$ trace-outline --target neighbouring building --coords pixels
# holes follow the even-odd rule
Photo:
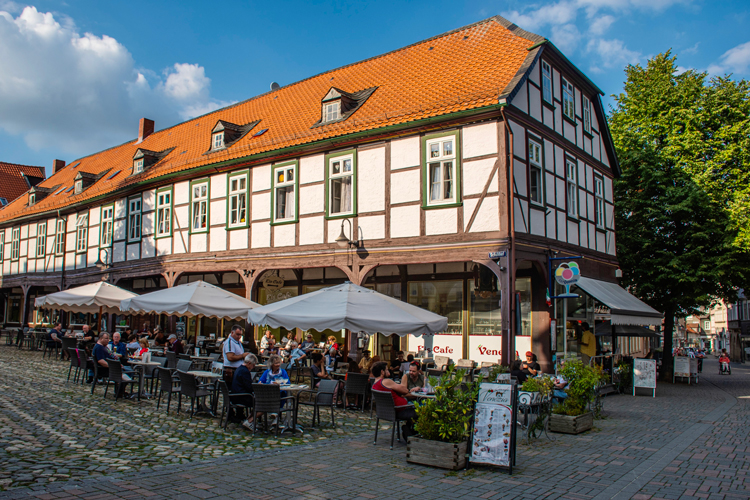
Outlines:
[[[0,162],[0,208],[6,206],[10,202],[22,195],[25,195],[30,189],[38,184],[46,178],[45,170],[43,167],[22,165],[4,162]]]
[[[375,352],[386,354],[395,347],[481,361],[510,360],[516,351],[533,350],[547,369],[555,350],[595,351],[598,347],[582,334],[583,326],[608,317],[614,323],[661,324],[661,315],[617,286],[613,181],[620,173],[601,101],[602,91],[546,39],[528,32],[497,16],[394,51],[314,76],[157,132],[153,122],[142,118],[137,139],[73,161],[0,212],[4,323],[32,320],[33,297],[55,290],[103,279],[140,293],[197,279],[216,283],[263,304],[349,280],[448,317],[448,330],[436,335],[399,340],[380,335],[374,341]],[[563,299],[545,299],[562,292],[562,286],[549,286],[549,266],[566,262],[567,257],[579,257],[578,299],[568,299],[568,328],[563,328]],[[206,333],[230,326],[208,320],[188,327]]]
[[[719,336],[721,342],[718,348],[726,348],[730,353],[730,358],[734,361],[744,361],[748,356],[744,349],[750,348],[750,302],[745,295],[744,290],[740,290],[736,302],[727,306],[727,331]]]

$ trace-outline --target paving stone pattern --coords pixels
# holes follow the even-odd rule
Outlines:
[[[594,430],[578,436],[552,435],[555,442],[543,438],[519,447],[518,462],[513,475],[483,466],[455,473],[406,463],[403,443],[389,450],[390,431],[382,432],[376,446],[372,446],[372,424],[365,413],[337,411],[337,429],[314,430],[299,438],[250,437],[243,429],[231,425],[225,434],[213,420],[157,412],[152,402],[118,402],[90,396],[86,388],[64,383],[67,367],[58,362],[42,362],[38,353],[21,353],[1,346],[0,351],[0,478],[7,490],[0,494],[9,498],[266,498],[405,498],[418,495],[430,499],[481,498],[545,499],[628,498],[645,499],[750,498],[748,443],[750,388],[750,367],[734,364],[732,376],[720,376],[716,359],[707,359],[699,385],[659,383],[656,397],[622,395],[605,398],[605,419],[596,421]]]

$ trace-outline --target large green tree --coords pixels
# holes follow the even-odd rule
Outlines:
[[[728,121],[741,122],[728,107],[738,106],[740,90],[746,83],[735,84],[727,79],[717,79],[707,82],[705,74],[689,71],[678,74],[674,57],[667,53],[651,58],[646,67],[627,66],[624,92],[618,96],[609,122],[623,174],[615,183],[618,256],[623,272],[623,284],[630,286],[634,293],[665,314],[664,376],[670,376],[672,371],[672,335],[675,316],[681,317],[695,312],[718,298],[735,299],[737,288],[745,285],[750,274],[750,260],[744,246],[738,243],[742,238],[732,195],[720,193],[717,185],[738,185],[741,174],[730,170],[742,170],[743,154],[730,137],[735,137],[724,125]]]

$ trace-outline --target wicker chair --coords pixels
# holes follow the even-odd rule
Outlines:
[[[107,384],[105,387],[104,398],[106,398],[110,382],[115,385],[115,402],[118,399],[123,385],[132,384],[136,382],[133,378],[127,380],[123,378],[122,366],[119,360],[114,360],[108,359],[106,360],[109,370],[109,374],[107,380]]]
[[[195,376],[189,374],[178,370],[176,373],[180,381],[181,395],[191,398],[191,409],[190,418],[192,418],[195,412],[195,406],[196,400],[203,398],[205,403],[205,398],[213,395],[213,390],[209,389],[213,384],[199,384]],[[178,402],[178,414],[181,405]]]
[[[167,359],[167,368],[171,369],[175,369],[176,367],[177,359],[177,355],[173,352],[169,351],[165,351],[165,356]]]
[[[391,451],[393,449],[394,437],[397,437],[398,441],[401,442],[401,433],[398,424],[401,420],[397,416],[392,394],[388,392],[373,390],[371,392],[376,408],[376,413],[375,432],[373,444],[377,443],[379,424],[380,419],[387,421],[392,422],[392,433],[390,447]]]
[[[282,413],[292,412],[295,423],[296,425],[296,416],[297,410],[293,396],[281,397],[281,390],[279,385],[273,384],[253,384],[253,388],[255,405],[254,411],[256,415],[256,424],[254,427],[253,436],[258,427],[257,416],[258,413],[263,413],[264,422],[266,431],[268,431],[268,414],[278,414],[278,425],[276,427],[276,436],[279,436],[281,417]],[[290,408],[281,408],[281,404],[282,400],[289,401],[292,403]]]
[[[348,403],[348,395],[357,395],[361,396],[361,410],[364,411],[369,390],[370,385],[369,382],[369,376],[366,374],[352,372],[347,374],[344,391],[344,401]]]
[[[168,395],[167,408],[167,414],[169,411],[169,407],[171,403],[171,395],[177,393],[179,397],[178,408],[178,413],[181,403],[181,388],[172,377],[172,371],[166,368],[158,367],[156,371],[160,382],[159,387],[159,394],[157,400],[157,411],[159,408],[162,395],[165,391]]]
[[[72,371],[75,367],[74,382],[78,381],[77,380],[81,369],[79,355],[78,357],[77,349],[73,347],[71,349],[69,346],[68,350],[70,361],[69,370],[67,378],[67,382],[70,382],[70,379]]]
[[[230,393],[224,380],[218,380],[219,388],[222,395],[223,404],[220,422],[220,427],[224,421],[223,428],[226,429],[229,421],[229,414],[232,409],[241,410],[244,414],[249,410],[251,415],[255,415],[254,395],[249,393]],[[232,398],[243,398],[244,401],[248,398],[252,399],[253,403],[249,405],[244,403],[234,402],[233,403]]]
[[[318,425],[320,425],[320,407],[326,406],[331,408],[331,420],[332,426],[335,426],[334,404],[335,400],[335,394],[339,384],[338,380],[321,380],[317,391],[311,390],[300,391],[299,396],[303,393],[309,393],[313,397],[308,401],[302,401],[298,399],[298,404],[308,406],[313,406],[313,416],[312,425],[314,428],[317,416]]]

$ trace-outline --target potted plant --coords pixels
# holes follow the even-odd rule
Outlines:
[[[464,370],[452,366],[438,378],[434,377],[429,378],[430,385],[435,388],[435,398],[415,402],[417,417],[414,428],[419,435],[408,438],[407,451],[407,462],[455,470],[465,467],[472,415],[482,378],[481,376],[470,384],[463,383]]]
[[[544,376],[529,378],[521,385],[518,396],[520,404],[524,404],[529,405],[538,403],[545,397],[551,394],[553,387],[553,379],[543,375]]]
[[[549,422],[549,429],[554,432],[577,434],[593,428],[594,413],[589,410],[589,405],[593,402],[597,385],[605,379],[599,368],[585,365],[579,361],[566,361],[559,374],[569,383],[566,390],[567,396],[562,403],[555,406],[552,411]]]

